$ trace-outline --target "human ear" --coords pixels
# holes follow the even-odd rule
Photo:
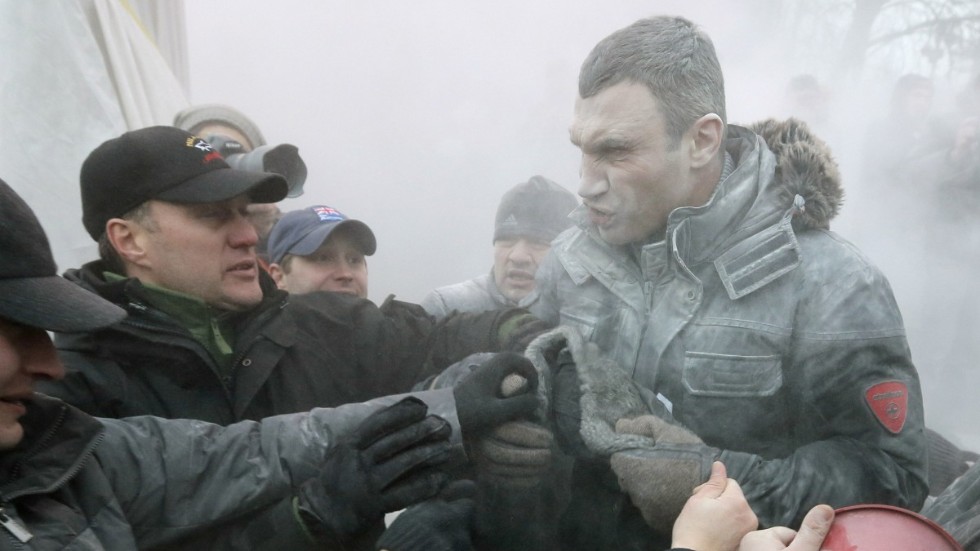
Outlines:
[[[106,223],[106,236],[114,250],[124,262],[141,266],[145,266],[147,262],[147,252],[143,236],[147,231],[135,221],[118,218],[111,218]]]
[[[724,128],[724,124],[717,114],[710,113],[703,116],[692,125],[690,132],[691,148],[690,152],[692,168],[701,168],[705,166],[715,158],[721,146]]]
[[[271,276],[279,289],[286,290],[288,291],[284,277],[285,273],[281,265],[277,263],[271,263],[269,266],[268,271]]]

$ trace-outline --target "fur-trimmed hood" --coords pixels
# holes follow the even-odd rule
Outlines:
[[[678,252],[689,266],[714,260],[737,244],[777,224],[790,215],[794,232],[829,228],[830,220],[838,213],[843,197],[838,168],[827,146],[799,120],[790,119],[785,121],[766,120],[747,128],[729,124],[724,147],[734,162],[734,170],[719,184],[710,200],[703,206],[677,208],[668,217],[668,239],[673,239]]]
[[[768,119],[749,125],[748,129],[761,136],[777,159],[775,178],[784,188],[790,204],[796,195],[802,196],[805,201],[804,211],[794,218],[794,229],[829,229],[829,223],[838,213],[844,198],[838,166],[825,142],[811,132],[805,122],[791,118],[783,121]]]

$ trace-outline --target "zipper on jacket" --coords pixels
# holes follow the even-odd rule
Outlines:
[[[104,426],[82,449],[75,460],[64,473],[47,486],[39,489],[25,489],[0,496],[0,504],[11,501],[16,498],[34,493],[50,493],[56,491],[79,473],[94,453],[95,449],[101,444],[105,437],[105,430]],[[46,442],[53,437],[57,429],[63,425],[68,414],[68,406],[63,403],[53,429],[49,429],[44,437],[38,443],[33,446],[33,452],[25,461],[36,456],[47,446]],[[17,464],[11,471],[15,476],[20,477],[21,464]],[[0,512],[4,511],[2,505],[0,505]]]
[[[22,543],[26,543],[32,539],[33,535],[21,524],[6,514],[4,507],[0,506],[0,524],[14,537]]]

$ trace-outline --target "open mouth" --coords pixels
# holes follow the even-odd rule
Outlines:
[[[8,397],[0,398],[0,406],[9,411],[11,411],[17,415],[23,415],[26,411],[26,401],[24,397]]]

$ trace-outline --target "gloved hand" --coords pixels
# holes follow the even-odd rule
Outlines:
[[[581,405],[582,395],[581,382],[578,376],[576,366],[569,348],[562,348],[554,357],[553,364],[550,360],[552,379],[552,386],[551,407],[548,413],[556,432],[556,437],[561,449],[573,457],[588,458],[594,456],[583,440],[581,433],[582,415]]]
[[[442,418],[427,414],[427,405],[415,397],[408,397],[365,418],[358,427],[329,450],[319,476],[301,485],[296,504],[299,515],[316,539],[342,546],[356,539],[382,521],[385,513],[395,511],[436,495],[449,480],[449,476],[435,468],[449,459],[451,426]]]
[[[474,530],[476,485],[470,480],[458,480],[445,487],[436,498],[417,504],[400,513],[379,539],[375,548],[386,551],[464,551],[473,549],[472,539]]]
[[[674,522],[695,487],[706,481],[718,451],[705,445],[700,438],[680,425],[670,423],[654,415],[646,415],[631,419],[620,419],[616,425],[617,433],[641,435],[655,440],[655,446],[626,450],[612,454],[610,461],[613,470],[618,478],[621,489],[629,494],[632,502],[640,511],[647,524],[659,532],[669,533]]]
[[[537,486],[551,465],[554,437],[548,429],[536,423],[528,421],[515,421],[505,423],[493,429],[475,444],[473,452],[478,477],[493,484],[519,488],[529,488]]]
[[[521,309],[515,309],[513,314],[500,324],[498,331],[498,338],[499,350],[522,353],[527,348],[528,344],[538,336],[553,328],[550,324]]]
[[[536,393],[537,383],[537,374],[529,360],[515,353],[505,352],[495,355],[460,380],[454,388],[454,393],[458,417],[463,437],[473,441],[495,426],[524,417],[530,417],[534,412],[538,404]],[[524,391],[508,397],[504,396],[502,388],[505,379],[512,374],[519,375],[528,381]]]

